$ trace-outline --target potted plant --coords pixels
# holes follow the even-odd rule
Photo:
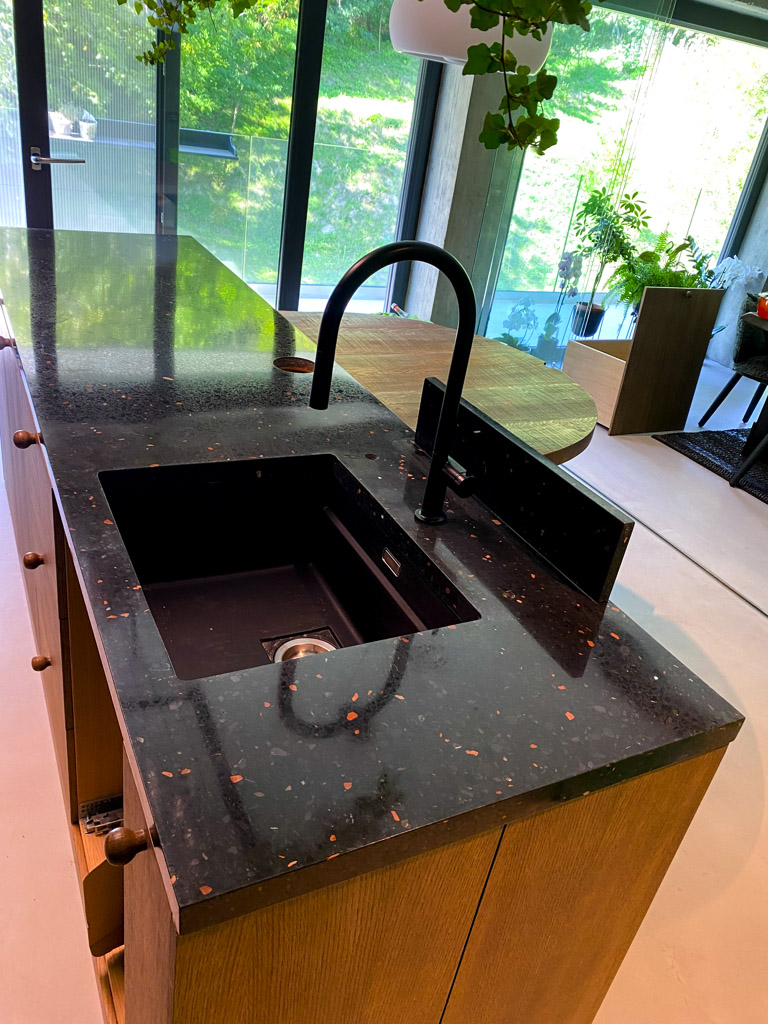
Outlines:
[[[604,307],[593,302],[606,269],[611,264],[620,261],[624,263],[633,258],[636,250],[633,237],[648,225],[649,219],[645,206],[637,197],[638,193],[625,193],[616,200],[606,188],[592,190],[577,212],[574,224],[574,230],[579,241],[577,252],[582,258],[591,260],[596,266],[588,301],[575,304],[571,328],[578,337],[592,337],[598,329],[603,319]]]
[[[506,345],[526,351],[530,351],[529,341],[539,322],[534,309],[533,301],[529,298],[524,298],[510,308],[507,318],[502,322],[506,330],[502,335],[495,339]]]
[[[703,253],[690,235],[681,243],[675,246],[668,231],[663,231],[657,238],[652,249],[637,253],[632,247],[625,253],[622,263],[615,269],[607,283],[609,301],[621,303],[636,321],[645,287],[690,288],[709,287],[715,273],[709,269],[710,254]]]
[[[674,244],[668,231],[658,236],[651,249],[639,252],[626,235],[620,262],[608,280],[608,300],[622,303],[635,321],[632,338],[592,340],[585,336],[568,341],[562,370],[592,395],[597,406],[598,422],[608,427],[611,434],[640,433],[683,429],[724,291],[720,286],[728,268],[709,270],[710,255],[703,253],[689,235],[681,244]]]
[[[544,330],[538,337],[535,349],[535,355],[546,363],[553,360],[559,346],[559,332],[563,317],[562,308],[566,298],[574,298],[578,293],[576,286],[582,272],[582,258],[580,254],[570,251],[565,251],[562,255],[558,265],[559,293],[554,311],[546,318]]]

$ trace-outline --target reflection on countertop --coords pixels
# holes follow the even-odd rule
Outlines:
[[[739,729],[741,716],[612,604],[596,605],[537,558],[475,500],[448,496],[449,522],[430,528],[413,521],[428,464],[415,448],[411,431],[338,367],[327,412],[308,409],[310,377],[274,368],[277,355],[312,355],[313,345],[190,237],[0,230],[3,288],[68,530],[179,904],[182,931],[281,899],[446,841],[725,744]],[[341,462],[436,567],[457,585],[481,618],[300,659],[186,681],[177,678],[97,476],[107,470],[285,457],[329,453]],[[177,525],[150,503],[142,511],[160,539],[173,543]],[[207,528],[236,537],[249,526],[247,513],[212,518]]]

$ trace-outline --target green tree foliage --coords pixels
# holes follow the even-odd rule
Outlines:
[[[195,234],[250,281],[273,282],[276,271],[297,20],[284,17],[262,26],[249,15],[233,20],[224,9],[199,20],[181,43],[182,125],[234,133],[238,161],[214,160],[183,153],[180,183],[179,227]],[[328,10],[303,273],[306,282],[333,283],[359,255],[392,237],[397,210],[418,62],[393,50],[388,37],[389,0],[331,0]]]
[[[124,11],[116,10],[112,0],[60,0],[44,6],[45,39],[49,109],[65,111],[70,108],[73,114],[87,108],[95,117],[120,118],[122,113],[130,110],[132,118],[148,122],[154,119],[155,90],[140,67],[128,56],[148,44],[152,34],[146,25]]]

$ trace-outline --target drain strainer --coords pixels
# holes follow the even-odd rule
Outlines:
[[[332,631],[328,627],[315,630],[310,630],[302,634],[285,636],[263,640],[262,645],[270,659],[275,663],[285,661],[294,660],[314,654],[324,653],[338,649],[342,646]]]
[[[285,642],[275,651],[274,659],[276,663],[305,657],[309,655],[331,651],[337,648],[325,640],[309,637],[296,637]]]

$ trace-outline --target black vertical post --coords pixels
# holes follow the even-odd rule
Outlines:
[[[179,239],[176,235],[166,238],[155,238],[155,249],[153,311],[153,347],[155,380],[160,391],[168,392],[177,385],[171,379],[175,377],[175,323],[178,251]]]
[[[422,60],[417,81],[412,122],[408,143],[395,235],[395,240],[415,240],[428,168],[431,146],[444,65],[435,61]],[[407,262],[394,264],[389,278],[386,301],[387,311],[395,303],[401,306],[405,305],[412,264]]]
[[[30,160],[31,147],[38,147],[42,157],[50,157],[48,126],[48,108],[45,63],[43,0],[14,0],[13,9],[21,148],[27,226],[35,228],[53,228],[53,210],[50,166],[43,165],[35,169]]]
[[[768,123],[764,127],[731,221],[719,258],[720,260],[737,255],[743,243],[764,186],[768,177]]]
[[[155,228],[156,234],[176,234],[177,228],[179,139],[180,133],[180,85],[181,35],[175,33],[175,47],[166,53],[164,61],[157,66],[156,92],[156,207]],[[158,39],[165,39],[165,33],[158,32]]]
[[[276,304],[278,309],[294,310],[298,308],[307,220],[324,39],[328,0],[301,0],[299,11],[285,186],[278,272]]]

